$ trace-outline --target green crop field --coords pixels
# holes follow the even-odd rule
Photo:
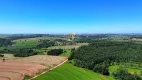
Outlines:
[[[91,71],[86,69],[81,68],[74,66],[73,65],[69,63],[66,63],[57,68],[42,75],[34,79],[35,80],[114,80],[113,77],[109,76],[105,76]]]

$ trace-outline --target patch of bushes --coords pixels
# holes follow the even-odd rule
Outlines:
[[[4,55],[2,54],[0,54],[0,57],[4,57]]]
[[[50,43],[47,39],[47,41],[42,41],[42,43],[38,45],[37,44],[37,48],[47,48],[51,46],[54,46],[55,44],[55,42],[51,41]]]
[[[57,55],[55,56],[62,54],[63,53],[63,49],[55,49],[48,51],[48,55]]]
[[[10,40],[2,38],[0,38],[0,47],[5,46],[12,45],[12,42]]]
[[[108,65],[107,65],[104,63],[100,64],[96,64],[93,70],[94,71],[100,73],[104,75],[109,75],[110,74],[108,69]]]
[[[26,75],[24,76],[24,80],[29,80],[31,77],[32,76]]]

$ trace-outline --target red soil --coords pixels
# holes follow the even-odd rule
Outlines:
[[[24,75],[28,75],[30,76],[37,75],[35,74],[49,67],[50,66],[57,65],[63,62],[63,61],[67,59],[66,57],[53,56],[37,55],[36,56],[32,56],[24,58],[22,58],[14,60],[6,60],[4,63],[1,59],[0,62],[0,80],[23,80],[24,76]]]
[[[35,74],[41,70],[45,69],[47,67],[38,64],[28,63],[20,61],[10,60],[8,60],[5,62],[0,61],[0,80],[22,80],[25,74],[30,75],[30,76]]]

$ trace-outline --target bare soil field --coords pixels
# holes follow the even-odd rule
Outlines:
[[[23,80],[25,75],[33,76],[40,72],[41,72],[45,69],[49,69],[61,63],[68,58],[64,57],[56,56],[38,55],[35,55],[37,56],[32,56],[23,58],[9,59],[7,59],[4,63],[1,59],[0,62],[0,80]]]
[[[19,61],[27,62],[39,64],[46,66],[50,66],[50,67],[54,65],[57,65],[61,63],[67,59],[68,58],[60,56],[56,56],[42,55],[35,55],[37,56],[32,56],[24,58],[16,59]]]

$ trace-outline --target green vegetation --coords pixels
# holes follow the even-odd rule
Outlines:
[[[63,53],[63,49],[54,49],[52,50],[51,50],[47,52],[49,56],[50,55],[56,55],[57,56]]]
[[[41,43],[35,47],[39,48],[47,48],[51,46],[54,46],[55,44],[55,42],[48,40],[44,40],[40,41]]]
[[[35,80],[115,80],[110,76],[105,76],[94,72],[83,68],[81,68],[74,66],[69,62],[70,63],[66,63],[57,68],[42,75],[34,79]]]
[[[25,75],[24,78],[24,80],[27,80],[31,78],[31,76],[27,75]]]
[[[18,40],[14,40],[13,43],[14,43],[13,46],[16,47],[24,47],[22,48],[29,47],[35,47],[40,43],[36,40],[28,39],[20,39]]]
[[[71,54],[71,50],[67,49],[65,49],[62,54],[58,55],[61,56],[69,57]]]
[[[109,67],[109,71],[112,72],[116,71],[119,67],[120,68],[127,69],[129,73],[133,74],[136,73],[140,75],[142,70],[142,68],[140,64],[139,62],[139,64],[133,63],[124,63],[126,64],[113,65]],[[132,65],[131,66],[131,64],[132,64]]]
[[[118,69],[114,72],[111,74],[113,75],[115,79],[122,80],[142,80],[142,78],[138,75],[136,73],[132,74],[129,73],[127,69],[120,68]]]
[[[37,51],[36,53],[33,49],[25,48],[21,48],[23,49],[15,49],[7,50],[11,53],[14,54],[15,57],[26,57],[34,55],[37,55]]]
[[[134,63],[138,62],[141,63],[142,61],[142,53],[141,55],[142,51],[142,46],[141,44],[137,44],[134,42],[123,42],[107,41],[97,41],[92,43],[87,46],[83,46],[79,48],[75,51],[73,52],[74,56],[73,55],[74,62],[76,66],[92,70],[96,72],[100,73],[104,75],[108,75],[110,74],[109,71],[109,66],[114,65],[116,64],[113,64],[114,62],[118,64],[123,62],[124,63],[132,62]],[[134,75],[129,75],[129,76],[127,75],[129,78],[133,76]],[[127,80],[129,80],[128,78]]]
[[[53,41],[57,39],[62,39],[64,38],[56,37],[45,37],[43,36],[44,37],[39,37],[31,36],[31,37],[34,37],[34,38],[26,38],[26,37],[26,36],[24,37],[20,36],[20,38],[19,36],[17,40],[16,36],[13,41],[12,39],[13,45],[6,48],[10,49],[13,48],[11,49],[20,48],[36,48],[34,47],[41,48],[45,48],[50,47],[45,45],[47,44],[44,44],[48,42],[48,40],[51,41],[49,44]],[[53,46],[55,45],[51,45],[49,46]],[[42,35],[39,35],[37,36],[41,36]],[[28,37],[30,37],[29,35],[27,37]],[[21,38],[23,39],[18,39]],[[10,38],[12,38],[11,36]]]
[[[12,44],[10,40],[2,38],[0,38],[0,47],[7,46]]]
[[[4,57],[4,55],[2,54],[0,54],[0,57]]]
[[[100,73],[104,75],[109,75],[110,74],[108,68],[109,64],[108,66],[107,63],[102,63],[100,64],[96,64],[94,68],[93,67],[93,71]]]

